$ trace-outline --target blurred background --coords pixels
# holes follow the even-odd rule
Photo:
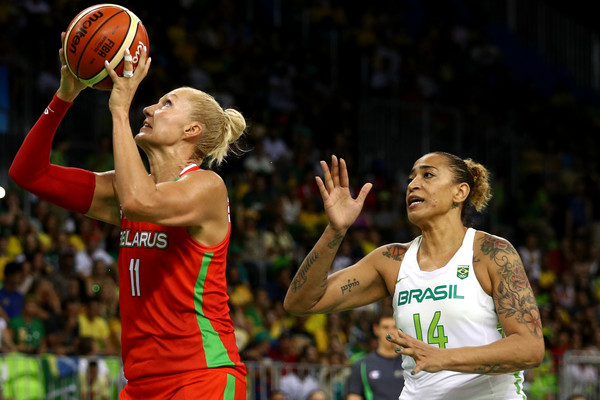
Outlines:
[[[223,106],[237,108],[249,122],[244,155],[230,158],[218,171],[228,184],[234,226],[228,264],[230,305],[242,356],[249,367],[250,398],[267,399],[299,357],[332,399],[344,399],[348,366],[375,346],[371,325],[386,302],[346,313],[294,318],[283,312],[282,299],[297,268],[327,222],[313,177],[320,173],[319,161],[334,154],[347,160],[354,190],[368,181],[374,184],[362,214],[342,245],[331,272],[344,268],[383,243],[410,241],[417,233],[406,220],[404,197],[408,172],[417,158],[428,151],[444,150],[483,163],[492,173],[494,197],[488,210],[471,221],[475,227],[510,239],[522,257],[542,313],[547,353],[543,366],[526,373],[526,387],[530,399],[565,399],[576,392],[599,400],[600,330],[600,164],[600,41],[593,11],[579,2],[495,0],[378,0],[367,2],[276,0],[205,1],[179,0],[155,5],[121,2],[140,17],[149,33],[152,68],[135,97],[131,118],[134,131],[143,121],[142,109],[172,89],[186,84],[213,94]],[[100,381],[111,390],[104,398],[113,398],[124,383],[120,374],[117,258],[119,229],[59,209],[15,187],[6,173],[19,145],[58,87],[60,34],[79,11],[95,2],[32,0],[0,0],[0,209],[0,275],[4,288],[20,294],[29,306],[3,315],[0,329],[16,343],[2,343],[2,386],[5,398],[92,398],[85,388]],[[100,171],[113,169],[108,92],[88,89],[77,100],[58,130],[51,157],[54,163]],[[26,312],[41,321],[41,340],[19,343],[19,329],[10,319]],[[22,266],[15,271],[3,271],[11,260]],[[18,391],[19,384],[38,388]],[[104,329],[85,330],[96,323]]]

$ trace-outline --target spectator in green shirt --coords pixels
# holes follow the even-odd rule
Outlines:
[[[22,313],[9,321],[9,328],[11,329],[14,342],[18,351],[23,353],[32,354],[40,354],[46,352],[46,335],[43,321],[38,316],[39,308],[35,295],[30,294],[26,296]]]

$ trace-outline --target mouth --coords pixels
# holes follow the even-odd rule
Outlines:
[[[152,129],[152,126],[146,119],[143,123],[142,128],[145,128]]]
[[[424,202],[424,199],[420,197],[416,196],[409,196],[409,198],[407,200],[408,209],[413,208]]]

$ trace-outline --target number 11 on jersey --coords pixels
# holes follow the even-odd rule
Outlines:
[[[132,297],[139,297],[140,295],[139,269],[140,259],[130,259],[130,264],[129,268],[131,284]]]

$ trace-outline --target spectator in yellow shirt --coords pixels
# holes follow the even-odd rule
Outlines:
[[[98,298],[94,297],[90,297],[86,302],[85,311],[79,315],[79,335],[82,337],[90,337],[96,340],[100,353],[107,354],[115,354],[114,347],[111,343],[110,339],[110,330],[108,322],[105,318],[100,315],[100,302]]]

